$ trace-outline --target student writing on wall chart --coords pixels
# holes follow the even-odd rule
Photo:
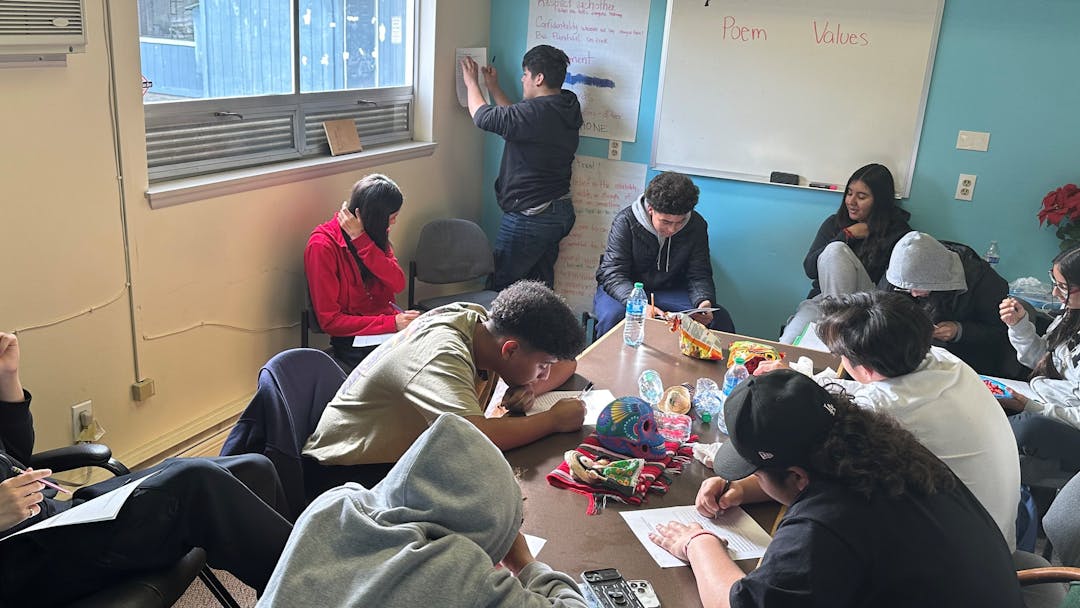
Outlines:
[[[390,333],[402,330],[420,314],[416,311],[401,311],[394,303],[395,294],[405,289],[405,277],[389,242],[389,231],[395,222],[403,202],[403,195],[395,182],[383,174],[371,174],[356,182],[349,198],[330,220],[316,227],[309,239],[304,255],[305,271],[313,309],[320,327],[330,336],[335,356],[352,368],[372,349],[352,347],[353,336]]]
[[[894,179],[888,168],[879,164],[868,164],[855,171],[847,182],[838,211],[824,220],[814,238],[804,261],[804,270],[813,283],[805,301],[800,304],[794,316],[787,324],[779,341],[783,343],[792,343],[801,333],[808,323],[820,318],[817,295],[838,295],[873,290],[883,275],[895,243],[905,234],[911,231],[908,212],[896,206]]]
[[[601,336],[623,319],[626,304],[635,282],[642,282],[646,291],[655,296],[655,305],[660,311],[677,312],[694,308],[719,307],[716,311],[699,313],[694,316],[695,320],[721,331],[734,332],[734,326],[729,313],[717,304],[710,257],[707,222],[694,209],[698,203],[699,189],[689,177],[675,172],[665,172],[653,177],[642,196],[615,215],[605,250],[596,273],[598,286],[594,298],[594,313],[597,318],[596,332]]]
[[[482,69],[468,56],[462,60],[463,77],[468,91],[468,109],[477,127],[504,137],[505,145],[495,189],[497,202],[504,213],[494,247],[495,268],[493,288],[499,290],[520,279],[537,279],[554,288],[554,267],[559,251],[559,243],[573,228],[575,216],[570,193],[571,168],[579,140],[578,132],[583,123],[579,101],[572,91],[562,89],[570,59],[564,52],[548,45],[539,45],[526,52],[522,61],[523,100],[512,104],[499,86],[496,68],[489,66]],[[478,79],[480,71],[496,104],[487,104],[480,91]]]

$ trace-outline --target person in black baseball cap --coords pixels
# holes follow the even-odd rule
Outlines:
[[[726,542],[700,525],[674,522],[658,526],[651,540],[692,566],[704,606],[873,606],[880,608],[920,605],[960,607],[1022,605],[1010,550],[991,516],[947,467],[890,417],[855,406],[849,395],[833,386],[824,387],[793,370],[778,370],[740,382],[727,399],[724,413],[730,435],[713,460],[717,477],[705,481],[697,497],[697,511],[707,518],[744,503],[772,499],[789,506],[758,569],[745,575],[726,552]]]

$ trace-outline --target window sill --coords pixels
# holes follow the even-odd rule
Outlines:
[[[151,209],[157,209],[222,196],[366,168],[433,155],[437,142],[405,142],[383,146],[367,151],[333,157],[317,157],[158,183],[150,186],[146,193]]]

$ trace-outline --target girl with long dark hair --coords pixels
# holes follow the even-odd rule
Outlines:
[[[903,235],[911,231],[908,221],[910,214],[896,206],[894,179],[888,168],[880,164],[867,164],[853,173],[846,184],[843,198],[836,213],[823,221],[804,260],[804,270],[813,283],[808,299],[820,294],[837,295],[873,289],[884,273],[894,246]]]
[[[1061,253],[1054,258],[1050,272],[1054,296],[1065,306],[1065,312],[1052,322],[1043,336],[1039,336],[1031,319],[1027,316],[1024,308],[1013,298],[1005,298],[1000,305],[1000,319],[1009,326],[1008,335],[1021,363],[1033,369],[1030,385],[1035,395],[1029,402],[1019,395],[1026,411],[1034,411],[1064,421],[1080,429],[1080,248],[1074,248]]]
[[[395,222],[403,202],[403,195],[395,182],[385,175],[371,174],[356,182],[349,197],[333,219],[316,227],[309,239],[305,252],[305,267],[312,308],[321,329],[331,336],[331,343],[338,359],[352,367],[371,351],[370,347],[353,347],[354,336],[391,333],[402,330],[420,314],[416,311],[402,311],[395,305],[394,296],[405,288],[405,277],[389,243],[389,230]]]

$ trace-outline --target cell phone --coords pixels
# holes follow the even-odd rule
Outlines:
[[[650,582],[646,580],[630,580],[628,584],[639,600],[644,608],[660,608],[661,604]]]
[[[592,608],[646,608],[639,600],[637,595],[623,578],[617,569],[611,568],[585,571],[581,576],[583,582],[582,589],[584,597]]]

